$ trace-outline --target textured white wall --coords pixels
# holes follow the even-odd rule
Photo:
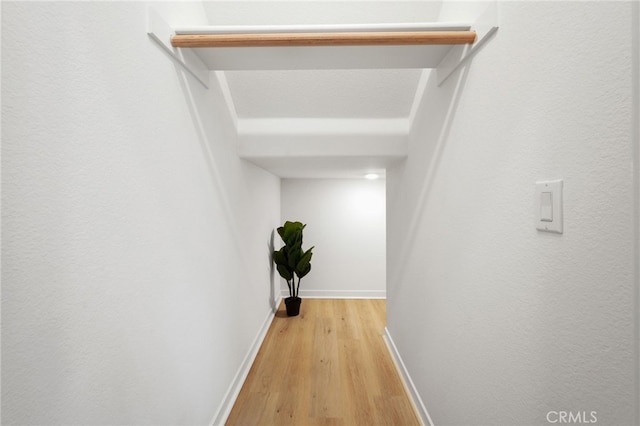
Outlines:
[[[300,221],[306,224],[303,248],[315,246],[311,273],[302,279],[299,296],[368,297],[384,297],[386,289],[386,279],[385,260],[386,253],[385,180],[370,181],[363,179],[283,179],[281,185],[281,205],[282,223],[287,220]],[[276,247],[281,246],[280,239],[276,234]],[[288,291],[285,283],[283,288]]]
[[[233,127],[215,78],[209,91],[182,72],[146,35],[146,5],[141,2],[11,2],[2,4],[2,424],[209,424],[270,308],[271,287],[269,255],[270,234],[280,220],[279,179],[236,158]],[[157,4],[161,12],[185,22],[202,23],[202,6],[195,3]]]
[[[499,34],[473,59],[468,69],[438,88],[432,74],[412,132],[408,161],[387,172],[388,272],[388,328],[435,425],[510,424],[547,424],[548,411],[596,412],[598,424],[632,425],[639,398],[633,384],[638,373],[634,353],[634,261],[634,198],[631,123],[638,118],[631,106],[631,3],[589,2],[502,2]],[[533,219],[534,181],[564,178],[564,235],[536,232]]]
[[[635,323],[636,355],[636,393],[640,401],[640,261],[636,260],[640,258],[640,117],[640,2],[634,2],[632,7],[633,11],[632,20],[633,18],[632,26],[635,30],[632,39],[632,58],[633,62],[632,87],[633,106],[632,115],[635,119],[633,123],[633,137],[635,141],[634,148],[635,152],[634,159],[635,203],[635,259],[635,288],[636,292],[635,296],[635,312],[636,316]],[[636,406],[636,423],[640,423],[640,402]]]

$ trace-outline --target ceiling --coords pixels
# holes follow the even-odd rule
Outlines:
[[[422,69],[376,69],[278,70],[225,71],[220,81],[225,86],[228,105],[238,124],[240,155],[284,178],[345,177],[361,177],[372,170],[383,174],[386,166],[397,159],[408,137],[410,115],[420,87]],[[336,24],[437,22],[441,3],[436,1],[338,1],[334,0],[316,1],[263,1],[206,1],[204,6],[210,25]],[[346,152],[353,144],[358,144],[359,149]]]
[[[409,115],[420,76],[422,70],[404,70],[383,69],[379,70],[299,70],[255,71],[226,71],[226,78],[233,100],[238,118],[401,118]]]

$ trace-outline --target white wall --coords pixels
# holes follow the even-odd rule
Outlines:
[[[432,74],[412,132],[408,160],[387,173],[388,330],[435,425],[510,424],[547,424],[548,411],[596,412],[598,424],[637,425],[638,394],[633,382],[638,375],[634,338],[634,262],[638,262],[633,216],[634,194],[632,160],[632,123],[639,111],[632,111],[631,56],[631,3],[589,2],[501,2],[499,33],[473,60],[468,68],[439,88]],[[536,232],[533,217],[534,182],[540,180],[564,178],[564,235]]]
[[[633,102],[632,117],[637,117],[633,121],[633,137],[635,141],[634,148],[634,161],[635,203],[634,215],[635,237],[635,312],[636,316],[635,321],[636,357],[636,393],[640,400],[640,261],[636,261],[640,258],[640,118],[640,76],[640,3],[634,2],[632,7],[633,11],[632,20],[632,26],[635,30],[632,40],[632,59],[634,63],[632,73],[632,92]],[[636,423],[640,423],[640,402],[636,406]]]
[[[272,290],[269,239],[280,220],[279,179],[236,158],[233,127],[215,77],[208,91],[179,68],[146,34],[146,5],[141,2],[10,2],[2,4],[2,424],[205,424],[211,422],[271,307]],[[166,18],[177,17],[183,22],[200,23],[204,13],[197,3],[157,5]]]
[[[386,275],[385,264],[386,248],[385,235],[386,231],[385,214],[385,180],[345,179],[283,179],[281,186],[281,203],[282,220],[300,221],[306,224],[303,248],[315,246],[311,272],[301,280],[300,297],[384,297],[386,289]],[[276,246],[281,247],[280,237],[276,235]],[[288,294],[287,285],[283,284],[284,292]]]

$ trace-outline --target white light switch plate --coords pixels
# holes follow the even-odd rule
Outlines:
[[[563,180],[555,180],[551,181],[546,181],[536,182],[536,187],[534,203],[534,215],[536,228],[541,231],[558,233],[563,234],[563,217],[562,202],[563,198],[562,194],[563,184]],[[551,200],[551,205],[548,204]],[[551,195],[549,198],[549,192]]]

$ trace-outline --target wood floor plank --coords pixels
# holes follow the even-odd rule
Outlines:
[[[286,317],[283,303],[276,315],[226,423],[231,426],[240,425],[346,425],[420,425],[382,337],[386,320],[385,300],[304,299],[299,317]]]

